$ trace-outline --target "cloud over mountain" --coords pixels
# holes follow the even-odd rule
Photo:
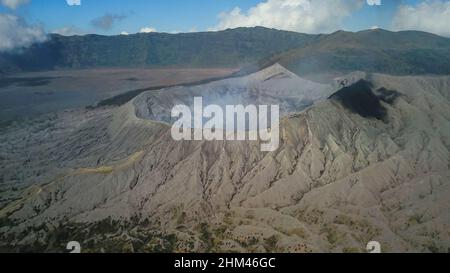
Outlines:
[[[433,0],[431,1],[425,1],[413,6],[411,5],[404,5],[400,6],[393,20],[393,28],[396,30],[419,30],[433,33],[449,37],[450,35],[450,1]]]
[[[139,32],[142,33],[147,33],[156,32],[157,30],[155,28],[151,27],[144,27],[142,28],[141,28]]]
[[[124,20],[127,16],[123,15],[111,14],[106,14],[102,16],[97,18],[96,18],[91,21],[91,25],[95,27],[96,28],[107,31],[107,30],[111,30],[114,25],[116,22]]]
[[[219,16],[220,20],[219,24],[212,29],[217,30],[230,28],[262,26],[271,28],[310,33],[332,32],[341,28],[343,19],[351,15],[352,12],[361,8],[365,1],[359,0],[317,0],[313,1],[309,0],[267,0],[251,8],[247,11],[243,11],[238,7],[228,12],[221,13]]]
[[[56,29],[52,31],[52,33],[61,35],[65,36],[82,35],[86,34],[85,31],[82,30],[77,27],[70,25],[72,26],[68,26]]]
[[[21,47],[25,47],[37,42],[42,42],[46,40],[46,35],[43,29],[39,26],[31,26],[27,24],[24,20],[17,16],[8,14],[0,14],[0,51],[5,51]]]

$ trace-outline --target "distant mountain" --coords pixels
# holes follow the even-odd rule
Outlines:
[[[63,68],[128,67],[228,67],[243,66],[256,63],[262,58],[291,49],[304,46],[316,36],[258,27],[256,28],[241,28],[216,32],[186,33],[177,34],[157,33],[144,33],[129,35],[108,36],[92,35],[66,37],[58,35],[51,35],[48,41],[17,52],[0,54],[0,71],[6,72],[17,71],[49,70]]]
[[[216,32],[187,33],[177,34],[155,33],[112,36],[89,35],[68,37],[57,35],[51,35],[48,41],[16,52],[0,54],[0,72],[31,71],[80,68],[115,67],[245,67],[255,71],[278,62],[298,74],[329,73],[345,73],[357,70],[393,74],[450,74],[450,39],[423,32],[414,31],[392,32],[380,29],[363,31],[355,33],[340,31],[327,35],[311,35],[257,27],[255,28],[239,28]]]
[[[414,31],[392,32],[380,29],[356,32],[349,32],[339,31],[329,35],[320,35],[310,44],[287,51],[272,57],[264,61],[269,64],[278,62],[298,74],[304,74],[332,72],[348,73],[356,70],[392,74],[450,74],[450,39],[423,32]]]

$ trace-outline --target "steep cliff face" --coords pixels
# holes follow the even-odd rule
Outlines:
[[[258,27],[253,28],[240,28],[214,32],[181,33],[177,34],[159,33],[140,33],[127,35],[104,36],[95,34],[80,36],[63,36],[55,34],[49,35],[48,40],[16,51],[0,53],[0,72],[10,73],[19,71],[43,71],[56,69],[130,67],[140,68],[149,67],[234,67],[257,63],[261,59],[286,50],[302,46],[315,39],[316,35],[311,35]]]
[[[450,77],[396,77],[377,74],[369,76],[362,73],[351,75],[345,86],[319,85],[299,78],[280,66],[242,78],[222,81],[201,86],[144,93],[123,107],[68,114],[55,123],[67,123],[72,116],[92,116],[69,130],[61,130],[53,145],[48,144],[49,161],[30,162],[21,197],[5,202],[0,214],[4,223],[0,229],[3,245],[29,246],[36,242],[48,249],[57,249],[62,242],[57,231],[66,230],[65,237],[78,239],[95,249],[113,250],[131,244],[134,251],[278,251],[294,252],[363,251],[368,241],[378,240],[385,251],[445,251],[450,243],[450,173],[449,169],[450,123]],[[195,94],[202,94],[219,103],[223,95],[240,102],[279,103],[286,106],[280,126],[280,148],[274,152],[261,152],[259,141],[174,141],[170,135],[170,125],[162,122],[162,117],[174,102],[188,102]],[[376,100],[385,115],[381,119],[359,112],[354,96],[340,95],[353,88]],[[310,97],[313,105],[298,108],[291,101],[301,102],[303,97]],[[20,159],[12,156],[6,157],[12,174]],[[31,170],[52,169],[37,179]],[[370,81],[368,85],[358,86],[358,78]],[[100,239],[106,234],[113,247]],[[51,244],[42,240],[55,237]],[[245,84],[252,88],[238,89]],[[38,136],[27,141],[32,144]],[[27,236],[20,235],[27,230]]]
[[[330,34],[312,35],[260,27],[231,29],[215,32],[169,34],[165,33],[141,33],[129,35],[104,36],[98,35],[70,36],[50,35],[47,41],[12,52],[0,53],[0,73],[55,70],[62,69],[128,67],[140,68],[145,67],[199,67],[206,68],[229,67],[243,67],[245,71],[255,71],[259,68],[268,66],[277,62],[300,75],[323,73],[344,74],[359,70],[377,73],[401,75],[424,75],[429,74],[448,75],[450,71],[450,39],[429,33],[417,31],[407,31],[393,32],[381,29],[352,32],[340,31]]]

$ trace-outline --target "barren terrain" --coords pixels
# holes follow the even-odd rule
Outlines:
[[[13,120],[72,108],[76,108],[94,105],[100,101],[126,92],[138,89],[160,87],[200,81],[212,78],[219,78],[227,76],[237,70],[228,68],[188,69],[134,69],[113,68],[109,69],[95,69],[55,71],[22,73],[0,77],[0,124]]]
[[[160,91],[146,91],[122,106],[87,110],[69,111],[22,126],[9,126],[1,138],[1,172],[0,249],[19,251],[63,251],[67,241],[79,240],[85,251],[138,252],[190,252],[194,251],[257,252],[362,252],[369,241],[380,241],[383,252],[446,252],[450,243],[450,155],[450,76],[392,76],[379,74],[353,73],[323,85],[302,79],[278,64],[261,71],[241,78],[228,79],[190,87],[175,87]],[[179,101],[189,103],[189,97],[203,92],[211,102],[236,101],[280,104],[283,116],[280,126],[280,148],[274,152],[260,152],[258,141],[174,141],[170,135],[170,125],[164,118],[170,106]]]

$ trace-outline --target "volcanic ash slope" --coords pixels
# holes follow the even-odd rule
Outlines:
[[[366,244],[373,240],[380,241],[383,251],[446,251],[450,244],[450,184],[449,159],[450,131],[450,77],[397,77],[378,74],[367,76],[363,73],[351,74],[345,82],[347,86],[337,92],[338,85],[321,85],[301,79],[277,65],[258,73],[241,78],[224,80],[200,86],[175,88],[142,94],[126,105],[101,112],[101,127],[95,117],[66,134],[72,142],[66,142],[63,152],[57,147],[49,148],[57,154],[70,154],[62,169],[65,173],[52,181],[27,187],[21,198],[3,207],[0,215],[8,220],[0,230],[9,245],[31,245],[39,236],[21,237],[15,234],[46,224],[46,231],[37,229],[36,234],[47,234],[73,223],[87,227],[105,219],[119,227],[109,237],[134,246],[133,251],[146,250],[145,246],[156,245],[141,236],[144,226],[174,237],[170,251],[232,251],[339,252],[365,251]],[[172,105],[191,102],[193,96],[203,94],[208,102],[232,102],[264,104],[279,103],[284,114],[280,127],[280,147],[276,152],[262,153],[258,142],[210,141],[173,141],[170,134],[170,125],[165,124]],[[81,239],[89,240],[98,235],[93,231]],[[55,160],[46,162],[46,166],[56,166]],[[102,143],[91,141],[101,135]]]

